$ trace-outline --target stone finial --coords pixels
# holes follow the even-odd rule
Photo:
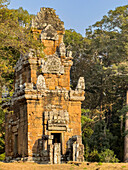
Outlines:
[[[65,56],[66,54],[66,50],[64,42],[63,42],[61,43],[60,44],[59,48],[60,56]]]
[[[78,83],[76,89],[79,90],[85,90],[85,84],[84,77],[80,77],[78,81]]]
[[[39,91],[42,90],[46,89],[45,80],[43,76],[41,75],[39,75],[37,79],[37,88]]]
[[[50,8],[41,8],[37,15],[32,21],[32,27],[37,29],[44,30],[49,24],[52,25],[53,28],[57,31],[64,31],[64,24],[59,18],[56,14],[54,9]]]

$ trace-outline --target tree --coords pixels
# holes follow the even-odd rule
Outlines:
[[[128,69],[127,65],[128,65],[127,59],[128,53],[128,21],[127,23],[128,15],[128,5],[125,6],[116,8],[113,12],[111,9],[108,13],[108,16],[104,16],[102,20],[93,25],[94,32],[93,33],[92,29],[86,32],[88,36],[94,39],[94,44],[96,45],[97,51],[96,50],[97,56],[101,56],[104,65],[106,68],[106,70],[109,69],[111,70],[110,76],[114,79],[111,80],[114,82],[115,90],[115,101],[119,104],[118,108],[117,106],[118,110],[120,105],[120,109],[125,105],[125,98],[127,89],[128,79]],[[128,159],[128,138],[126,133],[125,139],[125,143],[124,154],[125,152],[124,158],[126,162]],[[127,126],[128,122],[127,118],[125,119],[126,123],[125,129],[127,132]],[[113,103],[114,100],[111,98],[113,100],[109,100]],[[121,102],[120,98],[121,98],[123,102]],[[114,93],[113,89],[111,92]],[[114,103],[113,108],[115,104]],[[121,139],[123,139],[122,136]],[[111,86],[106,86],[109,87]]]
[[[97,22],[92,26],[86,29],[86,37],[84,38],[79,35],[80,34],[76,35],[75,31],[69,30],[67,35],[67,31],[65,41],[69,43],[65,46],[71,45],[70,49],[73,49],[74,64],[71,71],[71,82],[74,87],[76,86],[76,83],[79,76],[84,76],[86,85],[85,92],[85,97],[86,99],[82,106],[87,109],[90,109],[91,111],[95,110],[95,109],[99,111],[100,117],[99,123],[102,124],[102,121],[105,120],[104,126],[111,132],[116,139],[114,143],[110,149],[114,149],[116,155],[118,155],[120,160],[123,160],[123,145],[124,137],[122,132],[124,128],[120,131],[120,129],[122,126],[122,120],[118,111],[122,109],[125,105],[126,99],[126,93],[128,81],[128,65],[127,61],[128,51],[128,21],[127,23],[128,15],[128,5],[116,8],[114,11],[110,10],[107,16],[104,16],[102,20]],[[121,138],[120,147],[118,143]],[[79,40],[74,41],[76,37]],[[77,42],[77,45],[71,42]]]
[[[0,10],[0,16],[1,14],[0,23],[0,67],[1,73],[0,77],[1,77],[0,83],[0,87],[2,87],[5,80],[8,80],[5,82],[8,82],[8,85],[13,83],[12,80],[14,69],[13,71],[14,65],[15,65],[17,60],[21,54],[25,54],[30,48],[35,49],[37,52],[40,48],[42,52],[42,46],[40,42],[40,41],[34,39],[33,36],[31,29],[29,28],[30,26],[31,17],[25,9],[25,11],[21,8],[20,8],[17,10],[11,10],[5,7],[2,7]],[[10,82],[9,80],[10,78]]]

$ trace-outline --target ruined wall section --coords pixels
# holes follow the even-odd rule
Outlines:
[[[28,152],[27,141],[27,130],[28,132],[27,123],[27,106],[25,102],[23,102],[17,101],[19,102],[15,102],[14,106],[12,107],[13,113],[6,114],[5,125],[5,132],[6,130],[5,139],[5,150],[6,156],[12,159],[12,157],[24,157],[28,155],[27,150]],[[21,107],[18,107],[19,106]]]

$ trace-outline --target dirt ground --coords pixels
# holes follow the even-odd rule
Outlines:
[[[85,169],[90,170],[128,170],[128,163],[87,163],[85,162],[78,166],[79,165],[69,164],[52,165],[45,165],[33,163],[6,163],[0,162],[0,170],[87,170]]]

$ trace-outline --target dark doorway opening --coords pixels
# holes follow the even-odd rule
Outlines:
[[[18,135],[17,133],[14,137],[14,156],[16,157],[18,154]]]
[[[62,134],[60,133],[52,133],[50,134],[54,136],[53,137],[52,144],[54,145],[56,143],[60,143],[60,153],[59,152],[58,157],[59,155],[61,156],[57,158],[59,159],[62,159],[62,152],[63,154],[62,149]],[[54,154],[55,154],[53,149],[53,156],[54,158]]]
[[[61,133],[52,133],[50,134],[54,136],[53,139],[53,144],[56,143],[61,143]]]

